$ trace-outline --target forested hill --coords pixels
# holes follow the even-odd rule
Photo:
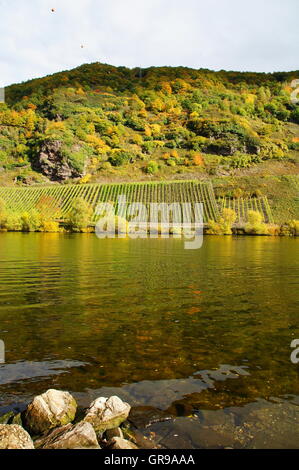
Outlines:
[[[96,63],[11,86],[6,88],[6,104],[0,104],[0,184],[28,184],[53,181],[62,182],[72,180],[83,182],[123,180],[199,178],[221,175],[230,175],[250,169],[262,167],[270,173],[273,165],[288,173],[297,173],[299,149],[299,105],[293,104],[291,98],[293,80],[299,77],[299,71],[269,74],[198,70],[179,67],[154,67],[146,69],[131,69]]]

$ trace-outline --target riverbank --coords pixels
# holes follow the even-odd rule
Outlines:
[[[70,393],[51,389],[41,395],[37,396],[27,405],[22,413],[9,412],[0,417],[0,449],[93,449],[102,450],[175,449],[272,449],[298,448],[296,430],[298,415],[298,408],[296,401],[279,399],[262,400],[244,405],[241,415],[238,408],[194,411],[188,416],[175,417],[174,413],[148,407],[132,407],[117,396],[98,397],[85,409],[78,407],[76,400]]]

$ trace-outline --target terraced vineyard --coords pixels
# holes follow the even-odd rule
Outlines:
[[[219,209],[215,197],[214,191],[211,183],[205,183],[190,181],[179,181],[181,182],[133,183],[101,184],[71,185],[24,188],[12,188],[4,187],[0,188],[0,198],[4,200],[8,209],[13,212],[29,212],[33,210],[46,210],[51,217],[55,217],[63,221],[66,217],[70,209],[73,200],[80,197],[87,201],[94,210],[99,203],[108,202],[117,204],[119,195],[125,196],[127,203],[133,203],[135,202],[144,203],[148,210],[150,203],[191,203],[191,207],[192,215],[194,215],[194,203],[203,203],[204,207],[204,221],[213,220],[217,220],[219,216]],[[97,218],[94,214],[93,221]]]
[[[228,208],[232,209],[236,212],[237,216],[237,223],[241,224],[247,221],[247,214],[249,210],[259,211],[264,217],[264,223],[274,223],[272,212],[267,197],[261,197],[259,198],[239,198],[235,199],[225,198],[219,198],[217,202],[219,207],[220,213],[223,208]]]

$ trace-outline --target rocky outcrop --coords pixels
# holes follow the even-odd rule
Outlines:
[[[6,425],[0,424],[0,449],[34,449],[34,445],[32,440],[30,436],[21,426],[17,425]]]
[[[63,181],[70,178],[74,178],[83,176],[83,173],[80,173],[76,168],[72,167],[63,154],[62,149],[63,142],[56,140],[47,140],[42,143],[38,152],[37,152],[35,160],[33,165],[35,170],[40,172],[50,179],[52,181]]]
[[[131,409],[130,405],[124,402],[119,398],[115,396],[108,398],[100,397],[92,403],[90,407],[87,411],[84,421],[89,422],[92,424],[97,433],[100,433],[110,429],[116,428],[127,419]]]
[[[96,434],[93,427],[90,423],[85,422],[81,422],[75,425],[69,424],[63,427],[58,428],[53,431],[47,436],[35,442],[36,448],[47,449],[101,449],[98,443]]]
[[[54,428],[68,424],[74,420],[77,408],[77,404],[74,398],[69,393],[55,390],[49,390],[42,395],[35,397],[32,403],[28,406],[23,418],[24,426],[32,435],[40,435]]]

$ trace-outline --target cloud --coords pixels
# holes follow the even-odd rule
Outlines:
[[[75,67],[83,63],[99,61],[116,65],[137,66],[182,65],[197,68],[262,71],[293,70],[298,68],[297,60],[298,28],[296,23],[299,9],[297,0],[252,0],[246,3],[235,0],[171,0],[109,0],[58,0],[0,0],[1,23],[0,28],[0,83],[9,84]]]

